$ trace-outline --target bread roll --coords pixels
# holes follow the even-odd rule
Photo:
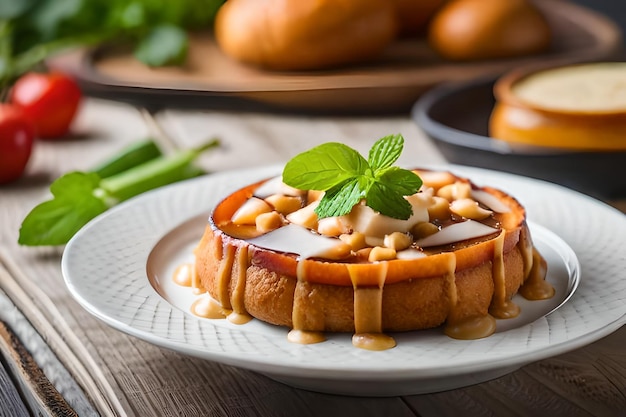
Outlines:
[[[452,0],[439,11],[430,24],[428,36],[430,45],[444,58],[458,61],[471,60],[505,58],[533,54],[544,51],[550,46],[551,32],[547,20],[541,12],[529,0]]]
[[[366,60],[376,56],[396,37],[397,23],[393,4],[385,0],[229,0],[220,8],[215,21],[215,38],[224,53],[244,63],[270,70],[314,70],[336,67]]]

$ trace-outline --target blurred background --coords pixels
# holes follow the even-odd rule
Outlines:
[[[622,0],[573,0],[573,2],[597,11],[605,14],[613,19],[623,30],[626,29],[626,9]]]

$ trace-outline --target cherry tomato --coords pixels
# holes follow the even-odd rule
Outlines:
[[[41,138],[56,138],[66,135],[80,103],[82,95],[81,91],[76,82],[69,76],[60,72],[43,73],[29,72],[18,79],[11,90],[9,99],[11,103],[22,107],[27,116],[31,118],[35,124],[37,136]]]
[[[19,178],[22,174],[26,166],[30,156],[35,135],[35,128],[33,124],[20,108],[10,104],[0,104],[0,184],[8,183]]]

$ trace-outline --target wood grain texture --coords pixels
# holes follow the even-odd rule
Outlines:
[[[25,352],[32,360],[29,366],[34,368],[36,362],[37,369],[32,372],[44,373],[44,378],[40,374],[36,377],[29,377],[21,371],[22,367],[19,362],[12,361],[11,350],[5,355],[7,367],[14,381],[19,382],[20,390],[23,394],[24,398],[29,400],[34,395],[44,394],[48,390],[41,390],[37,387],[32,385],[42,380],[45,384],[58,392],[69,406],[81,416],[93,416],[97,414],[89,399],[80,388],[72,375],[63,365],[44,340],[22,313],[9,298],[4,291],[0,291],[0,319],[12,333],[11,344],[19,344],[20,349],[13,349],[15,354]],[[11,286],[10,277],[4,267],[0,263],[0,286],[5,289]],[[32,404],[47,404],[43,396],[40,401]],[[12,346],[7,345],[7,350]],[[14,367],[8,367],[14,363]]]
[[[9,288],[13,299],[81,386],[91,397],[100,414],[114,416],[376,416],[539,415],[562,416],[618,415],[625,408],[626,376],[626,327],[582,349],[529,365],[509,375],[479,385],[435,394],[389,398],[356,398],[322,394],[295,389],[252,372],[186,356],[160,348],[114,330],[93,317],[73,300],[63,282],[60,266],[62,248],[24,248],[16,244],[19,222],[31,207],[47,197],[47,185],[57,175],[70,169],[85,169],[106,154],[148,133],[141,114],[129,107],[90,100],[82,110],[76,129],[90,132],[81,138],[38,147],[26,178],[0,190],[0,258],[16,287]],[[401,163],[417,165],[444,162],[442,158],[408,117],[348,118],[268,117],[252,113],[205,112],[193,113],[172,111],[160,114],[158,120],[180,146],[188,146],[216,134],[223,139],[224,147],[202,159],[202,164],[209,169],[218,170],[280,162],[320,141],[339,140],[364,151],[378,136],[401,130],[407,139],[408,152]]]
[[[626,327],[593,344],[573,352],[528,365],[518,371],[493,381],[462,389],[429,395],[408,397],[407,401],[417,409],[421,416],[456,415],[470,409],[473,416],[498,416],[502,415],[521,416],[622,416],[626,407],[626,354],[623,348],[626,338]]]
[[[0,361],[0,416],[5,417],[25,417],[31,415],[23,400],[9,373],[4,366],[4,361]]]
[[[70,417],[78,415],[69,405],[44,374],[28,351],[24,347],[15,334],[6,326],[4,322],[0,322],[0,349],[8,365],[19,384],[22,394],[25,398],[33,413],[42,413],[53,416],[65,416]]]

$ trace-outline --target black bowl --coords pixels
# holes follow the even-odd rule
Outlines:
[[[559,184],[600,199],[620,199],[626,197],[626,151],[596,152],[581,152],[553,150],[540,147],[515,148],[502,141],[494,140],[488,136],[488,123],[495,101],[492,90],[495,80],[492,78],[475,80],[470,82],[445,84],[430,90],[419,99],[412,109],[412,117],[418,125],[431,139],[449,162],[507,172],[544,180]]]

